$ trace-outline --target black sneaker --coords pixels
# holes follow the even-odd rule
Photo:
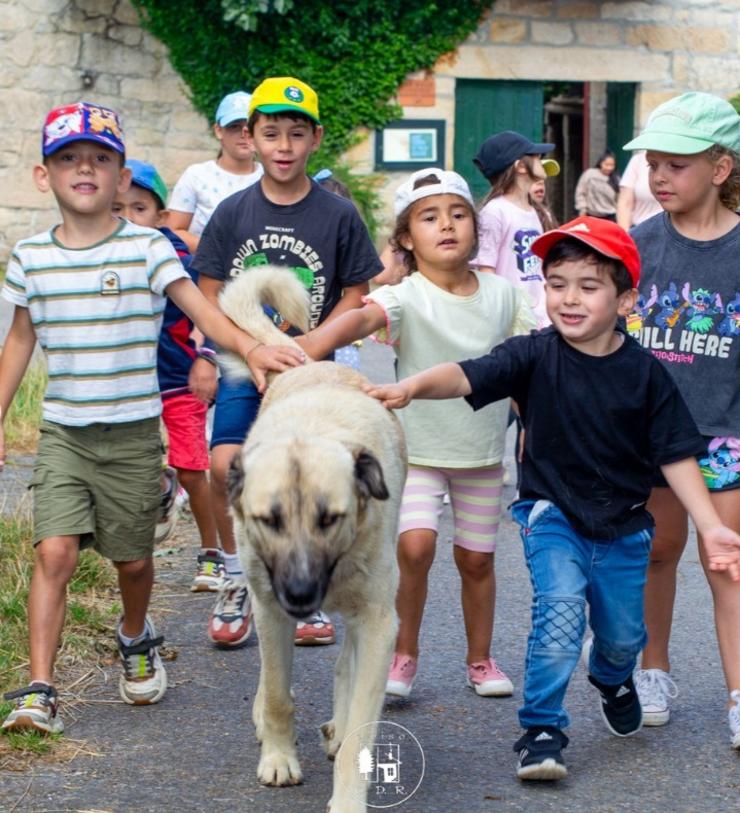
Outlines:
[[[517,775],[520,780],[558,780],[567,777],[567,769],[564,763],[561,751],[568,745],[568,737],[559,729],[555,727],[531,727],[514,745],[514,751],[518,752]]]
[[[608,728],[614,735],[622,737],[630,736],[640,730],[643,724],[643,716],[638,694],[633,679],[631,675],[621,683],[617,685],[605,685],[589,674],[588,681],[598,689],[601,695],[601,714]]]

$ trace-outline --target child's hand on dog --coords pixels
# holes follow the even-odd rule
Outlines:
[[[303,365],[307,359],[304,352],[291,347],[276,345],[257,344],[246,354],[245,360],[251,372],[253,380],[258,392],[262,393],[266,390],[267,384],[266,373],[270,371],[283,372],[291,368]]]
[[[377,400],[381,401],[382,405],[388,409],[399,409],[405,407],[412,399],[411,389],[403,382],[393,384],[379,385],[369,384],[363,386],[363,390],[369,395]]]

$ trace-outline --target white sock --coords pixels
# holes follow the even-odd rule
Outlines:
[[[141,641],[146,637],[147,633],[151,634],[151,630],[146,622],[141,633],[131,638],[123,634],[122,630],[122,626],[119,622],[118,631],[118,636],[121,642],[126,646],[130,646]]]
[[[222,551],[223,560],[225,568],[226,574],[229,578],[242,578],[244,574],[238,554],[230,554]]]

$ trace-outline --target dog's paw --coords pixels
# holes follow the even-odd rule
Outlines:
[[[333,719],[320,726],[320,730],[322,735],[322,745],[329,759],[333,761],[341,745],[341,740],[337,735],[336,729]]]
[[[366,806],[364,802],[354,798],[340,798],[333,796],[327,804],[325,813],[366,813]],[[386,807],[391,806],[386,804]]]
[[[302,783],[302,772],[295,753],[287,753],[279,751],[270,751],[261,755],[257,771],[258,779],[262,784],[272,786],[279,786],[296,785]]]

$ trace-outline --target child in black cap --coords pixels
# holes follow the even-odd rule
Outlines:
[[[477,270],[495,272],[523,290],[537,318],[539,328],[550,324],[545,311],[544,285],[540,259],[530,251],[531,244],[543,231],[537,212],[528,196],[533,183],[557,172],[554,165],[545,167],[539,157],[553,150],[555,145],[551,143],[535,143],[515,131],[504,131],[491,136],[484,141],[473,161],[492,186],[479,212],[480,240],[478,253],[471,263]]]

